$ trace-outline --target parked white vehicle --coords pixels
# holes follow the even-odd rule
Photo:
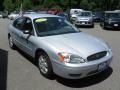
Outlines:
[[[82,9],[70,9],[70,14],[74,14],[76,12],[80,12],[85,10]]]
[[[115,10],[113,11],[120,12],[120,10]]]
[[[2,18],[2,14],[0,14],[0,18]]]
[[[85,10],[81,9],[71,9],[70,12],[70,18],[72,21],[76,21],[74,20],[76,19],[78,14],[79,14],[83,11]]]
[[[82,11],[78,16],[75,21],[75,25],[76,25],[79,26],[77,25],[82,26],[89,26],[94,27],[93,16],[91,11]]]
[[[12,20],[17,19],[15,18],[19,16],[19,12],[12,12],[9,16],[8,14],[8,18]]]
[[[0,18],[2,18],[2,12],[0,12]]]

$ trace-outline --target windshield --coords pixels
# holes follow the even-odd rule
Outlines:
[[[38,35],[41,36],[47,36],[56,35],[63,34],[72,33],[76,33],[80,31],[77,29],[68,22],[62,18],[58,17],[43,17],[41,18],[34,19],[34,24]]]
[[[106,17],[109,18],[120,18],[120,13],[106,13]]]
[[[86,17],[92,16],[92,13],[90,12],[82,12],[77,16],[88,16]]]
[[[94,16],[98,16],[102,17],[103,15],[103,13],[101,12],[93,12],[93,16],[96,17]]]

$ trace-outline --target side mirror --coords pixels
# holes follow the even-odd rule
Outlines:
[[[31,30],[24,30],[23,33],[26,34],[31,34]]]

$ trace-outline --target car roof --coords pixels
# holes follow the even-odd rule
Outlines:
[[[81,11],[84,12],[90,12],[91,13],[93,11]]]
[[[44,17],[58,17],[60,16],[49,14],[24,14],[23,16],[31,18],[32,20],[37,18]]]
[[[105,13],[118,13],[120,12],[114,11],[105,11]]]

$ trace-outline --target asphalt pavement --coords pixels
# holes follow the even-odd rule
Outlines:
[[[7,19],[0,19],[0,90],[120,90],[120,31],[112,30],[104,30],[98,25],[100,24],[96,24],[94,28],[80,28],[80,30],[87,33],[102,39],[109,43],[109,44],[113,51],[114,55],[114,57],[110,67],[105,71],[99,74],[89,77],[77,80],[72,80],[64,79],[60,77],[55,75],[53,78],[49,79],[46,78],[41,75],[38,69],[34,63],[33,64],[32,59],[25,54],[19,50],[12,50],[9,48],[7,36],[7,28],[9,24],[11,21]]]

